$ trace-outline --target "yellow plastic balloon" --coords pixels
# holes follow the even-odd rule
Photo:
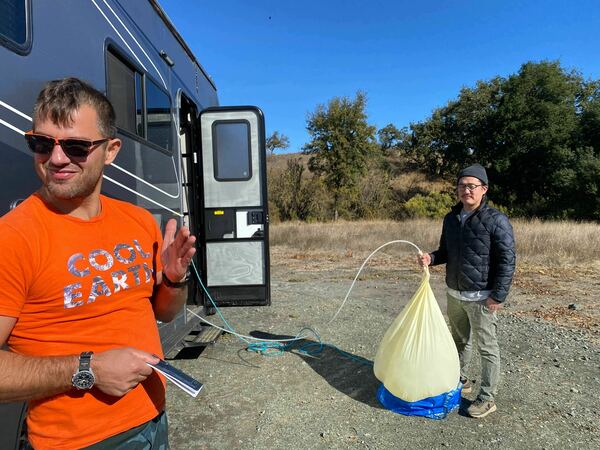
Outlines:
[[[458,386],[460,375],[460,364],[457,350],[450,332],[429,283],[430,276],[429,270],[425,268],[420,286],[412,298],[386,332],[380,344],[375,358],[374,367],[375,375],[393,395],[407,402],[413,402],[446,393]]]

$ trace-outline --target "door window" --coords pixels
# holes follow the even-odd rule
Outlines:
[[[247,121],[215,121],[213,125],[213,142],[214,174],[216,180],[221,181],[239,181],[248,180],[252,177],[251,168],[250,125]]]

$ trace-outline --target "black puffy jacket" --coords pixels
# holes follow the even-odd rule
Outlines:
[[[450,213],[445,215],[439,249],[431,254],[433,266],[446,263],[446,283],[448,287],[461,291],[468,291],[491,290],[491,297],[495,300],[501,302],[505,301],[512,282],[516,259],[515,250],[515,244],[512,227],[507,217],[497,210],[487,205],[484,201],[480,207],[467,218],[462,226],[460,221],[461,203],[455,206]]]

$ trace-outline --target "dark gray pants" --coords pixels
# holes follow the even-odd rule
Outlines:
[[[168,423],[166,414],[164,411],[155,418],[137,427],[106,439],[102,441],[85,448],[87,450],[169,450],[168,435]]]
[[[84,450],[169,450],[168,435],[168,424],[166,412],[163,412],[155,418],[139,426],[111,437],[85,448]],[[33,448],[29,443],[24,450],[32,450]]]

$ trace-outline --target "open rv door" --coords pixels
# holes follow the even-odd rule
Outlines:
[[[268,209],[266,179],[266,164],[264,119],[261,109],[245,105],[245,107],[211,107],[200,112],[201,156],[198,161],[202,178],[200,192],[200,214],[201,266],[201,279],[217,306],[246,306],[270,304],[270,294]],[[212,305],[205,294],[204,303],[209,309]]]

